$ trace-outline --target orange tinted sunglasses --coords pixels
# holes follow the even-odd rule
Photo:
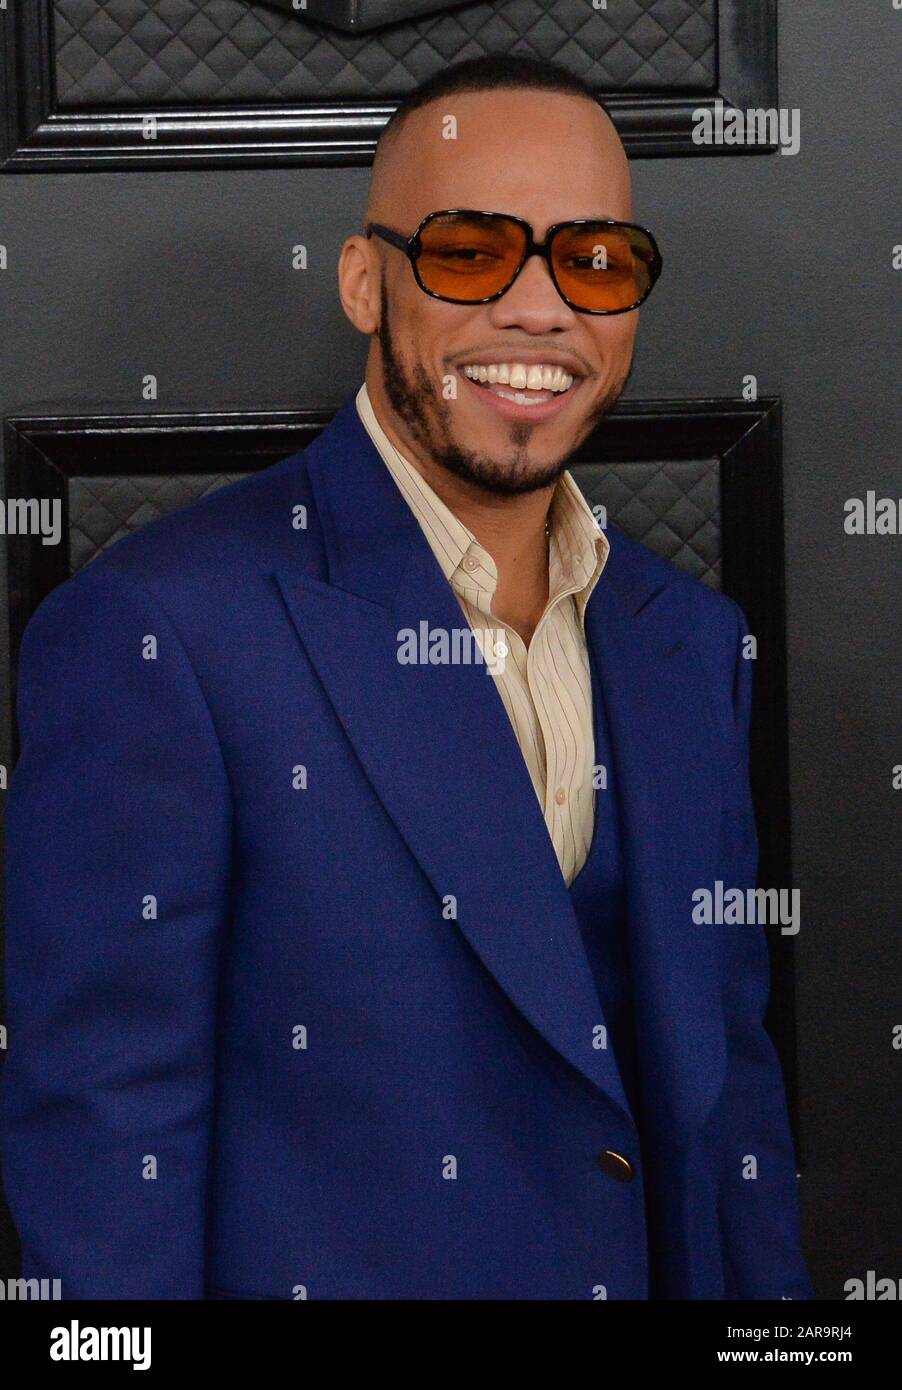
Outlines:
[[[655,239],[647,229],[632,223],[603,219],[578,219],[549,226],[543,243],[536,242],[531,224],[516,216],[475,210],[448,210],[430,213],[410,237],[374,222],[365,226],[366,237],[377,236],[407,255],[419,287],[430,297],[457,304],[488,303],[502,296],[512,285],[531,256],[538,255],[546,261],[554,287],[568,305],[580,313],[615,314],[634,310],[646,299],[661,272],[663,262]]]

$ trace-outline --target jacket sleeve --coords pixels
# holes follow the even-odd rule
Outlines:
[[[764,1022],[770,984],[769,954],[764,930],[759,924],[725,925],[716,928],[722,934],[727,1067],[722,1104],[724,1147],[719,1199],[728,1299],[809,1299],[815,1297],[801,1252],[796,1164],[781,1064]],[[726,884],[745,890],[757,885],[758,843],[750,788],[748,760],[753,661],[744,657],[742,647],[749,628],[743,612],[734,604],[737,626],[733,705],[742,757],[736,767],[724,773],[724,838],[722,844],[722,872]]]
[[[0,1084],[0,1153],[6,1197],[21,1240],[25,1277],[60,1279],[63,1299],[200,1298],[204,1295],[205,1206],[213,1088],[217,970],[229,896],[231,808],[228,780],[210,714],[191,664],[169,619],[145,589],[102,557],[47,596],[27,626],[20,659],[17,710],[22,752],[11,781],[7,818],[7,976],[9,1051]]]

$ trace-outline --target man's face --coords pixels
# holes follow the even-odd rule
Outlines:
[[[374,239],[364,244],[375,281],[375,334],[366,380],[377,410],[404,452],[428,466],[443,466],[461,478],[498,494],[523,492],[553,484],[570,457],[622,391],[630,372],[638,314],[587,315],[570,308],[555,290],[545,261],[531,257],[508,292],[491,303],[471,306],[444,303],[419,289],[409,262],[401,252]],[[367,216],[409,236],[431,211],[462,208],[513,214],[529,221],[539,242],[553,223],[582,217],[632,219],[628,164],[618,137],[604,113],[587,100],[550,92],[513,90],[459,95],[414,111],[402,129]],[[574,380],[568,390],[523,391],[517,367],[564,369]],[[502,383],[479,384],[466,367],[498,367]],[[448,113],[457,118],[456,140],[442,138]],[[537,403],[521,404],[508,398],[518,393]],[[514,372],[514,383],[504,383],[505,368]]]

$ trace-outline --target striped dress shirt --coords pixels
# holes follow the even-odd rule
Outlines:
[[[527,648],[521,637],[491,612],[498,571],[491,556],[432,489],[415,467],[395,448],[378,422],[365,383],[355,399],[361,420],[423,532],[486,658],[527,766],[565,882],[570,885],[586,861],[594,830],[594,734],[590,667],[584,629],[584,608],[607,560],[609,544],[572,476],[566,471],[561,475],[549,509],[549,592],[547,604]],[[489,660],[491,650],[504,656],[502,660]],[[503,628],[503,646],[497,643]]]

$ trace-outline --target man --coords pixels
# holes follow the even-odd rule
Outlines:
[[[364,233],[348,238],[339,263],[342,306],[370,343],[364,387],[310,448],[120,542],[41,604],[22,647],[19,712],[23,749],[8,808],[10,1053],[3,1088],[3,1168],[28,1275],[61,1277],[64,1297],[451,1299],[807,1298],[812,1294],[799,1251],[794,1162],[779,1064],[763,1026],[768,958],[761,928],[694,924],[692,893],[714,883],[753,885],[757,850],[746,763],[751,679],[739,609],[593,517],[564,464],[621,392],[630,368],[638,312],[661,267],[653,236],[633,224],[627,159],[609,118],[587,90],[556,68],[523,59],[489,59],[451,69],[406,101],[379,142]]]

